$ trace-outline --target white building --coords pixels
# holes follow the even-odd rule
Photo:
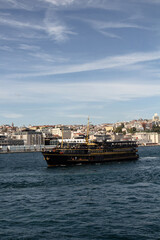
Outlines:
[[[54,128],[52,129],[52,133],[53,135],[57,135],[61,137],[62,137],[62,131],[63,133],[63,138],[66,139],[70,139],[71,137],[71,130],[70,129],[65,127],[60,127],[62,128]]]
[[[110,135],[112,136],[112,140],[115,141],[120,141],[124,139],[124,137],[123,133],[117,133]]]
[[[160,134],[159,134],[155,132],[145,133],[147,132],[138,132],[140,133],[135,133],[133,137],[135,141],[136,140],[141,144],[159,144],[160,142]]]
[[[160,121],[159,117],[157,113],[155,113],[152,119],[152,124],[158,126],[160,125]]]
[[[43,145],[44,143],[43,137],[41,132],[36,132],[32,130],[23,130],[25,131],[21,131],[16,133],[12,136],[14,139],[20,140],[24,140],[24,145]]]
[[[159,117],[157,113],[155,113],[152,119],[154,121],[159,121]]]

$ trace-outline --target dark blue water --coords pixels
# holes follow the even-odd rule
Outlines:
[[[0,240],[35,239],[55,239],[76,240],[81,239],[86,240],[95,239],[99,240],[104,239],[124,239],[122,240],[160,239],[160,147],[143,147],[139,148],[140,159],[137,161],[117,163],[110,163],[103,165],[95,165],[66,167],[48,168],[40,153],[8,154],[0,154]]]

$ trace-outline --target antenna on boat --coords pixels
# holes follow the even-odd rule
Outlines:
[[[87,131],[86,142],[88,145],[89,139],[89,116],[88,118]]]
[[[62,137],[61,148],[63,148],[63,126],[62,129]]]

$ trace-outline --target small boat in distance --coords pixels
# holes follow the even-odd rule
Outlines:
[[[86,142],[84,143],[63,143],[63,133],[62,136],[62,142],[52,150],[43,150],[42,153],[49,167],[69,165],[86,164],[103,163],[111,161],[120,161],[137,160],[139,157],[137,148],[138,146],[136,142],[134,141],[106,141],[100,142],[96,141],[92,142],[89,142],[89,120],[88,122]]]

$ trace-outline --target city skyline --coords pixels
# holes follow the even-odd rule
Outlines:
[[[88,126],[88,119],[89,121],[89,125],[92,126],[100,126],[104,125],[108,126],[115,125],[121,126],[123,123],[125,124],[140,123],[140,125],[143,125],[143,123],[152,123],[153,125],[158,123],[159,125],[160,120],[159,120],[160,118],[158,114],[156,112],[153,116],[147,119],[140,118],[138,119],[132,119],[128,121],[123,120],[125,121],[111,122],[103,122],[95,124],[93,122],[92,123],[88,117],[87,122],[78,124],[79,123],[69,124],[65,124],[61,123],[53,124],[55,123],[50,124],[44,123],[46,124],[31,125],[33,124],[24,125],[26,124],[16,125],[14,122],[10,123],[5,123],[0,125],[1,128],[9,127],[10,128],[18,127],[19,128],[36,128],[34,129],[41,127],[39,128],[48,127],[46,128],[52,127],[69,126]]]
[[[160,52],[159,42],[160,38],[159,21],[160,0],[154,0],[115,0],[111,1],[97,0],[33,0],[0,0],[0,53],[1,57],[0,66],[0,124],[13,122],[17,125],[28,125],[59,124],[85,124],[89,115],[93,124],[108,122],[127,121],[141,118],[150,119],[159,110],[160,90],[159,72]]]

